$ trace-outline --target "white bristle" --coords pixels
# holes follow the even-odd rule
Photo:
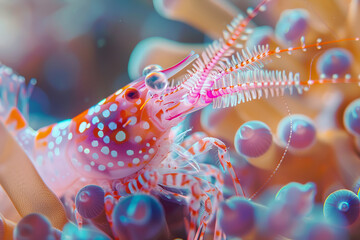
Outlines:
[[[268,98],[270,94],[272,97],[277,96],[281,96],[285,94],[287,89],[290,94],[293,94],[293,90],[295,87],[299,94],[303,93],[304,88],[300,84],[299,73],[294,75],[291,71],[288,75],[283,71],[254,70],[255,71],[239,71],[235,73],[229,74],[223,78],[215,82],[212,91],[217,91],[222,95],[224,95],[214,99],[214,108],[222,107],[222,108],[236,105],[246,101],[250,101],[255,99],[259,99],[263,97]]]

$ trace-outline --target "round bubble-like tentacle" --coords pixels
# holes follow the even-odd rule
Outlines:
[[[67,239],[86,240],[109,240],[111,239],[100,232],[96,229],[90,226],[83,227],[80,229],[72,223],[69,223],[64,226],[62,234],[61,239]]]
[[[81,216],[85,218],[91,218],[89,219],[99,216],[104,210],[104,201],[105,193],[103,189],[99,186],[95,185],[87,185],[80,190],[76,196],[75,202],[76,208]]]
[[[304,35],[308,25],[308,20],[309,16],[308,12],[304,9],[290,9],[292,10],[287,10],[283,11],[277,24],[275,29],[275,33],[277,37],[283,41],[287,42],[291,42],[296,41],[300,39],[300,37]]]
[[[339,77],[343,76],[344,74],[348,73],[349,70],[353,62],[353,54],[349,51],[345,49],[341,48],[333,48],[324,52],[319,58],[316,64],[317,73],[321,76],[322,75],[328,78],[332,78],[332,77],[337,75]]]
[[[254,207],[250,201],[239,197],[232,197],[221,204],[217,215],[220,226],[223,231],[227,236],[236,237],[242,237],[249,233],[253,229],[255,225],[255,212]]]
[[[236,151],[241,155],[248,157],[258,157],[264,154],[270,147],[272,143],[272,135],[269,127],[265,123],[258,121],[249,121],[241,126],[237,131],[235,137],[234,142]]]
[[[290,143],[290,149],[305,149],[310,147],[314,144],[316,137],[316,129],[313,121],[309,118],[303,115],[296,114],[294,115],[288,116],[282,119],[278,125],[277,132],[278,137],[283,144],[287,143],[289,138],[291,129],[290,129],[292,124],[292,136]]]
[[[358,100],[353,101],[346,109],[344,113],[344,124],[347,131],[354,135],[358,137],[360,137],[360,99],[356,99]]]
[[[329,221],[333,221],[337,224],[346,226],[350,225],[356,221],[359,215],[360,209],[360,202],[359,198],[356,194],[351,191],[345,189],[341,189],[330,194],[325,201],[323,211],[324,211],[324,215]]]
[[[14,239],[17,240],[33,240],[46,239],[50,239],[52,235],[52,230],[50,222],[46,219],[43,215],[35,213],[33,213],[28,215],[21,219],[19,223],[16,226],[14,230]]]
[[[137,194],[121,198],[117,205],[115,207],[112,218],[113,220],[113,229],[118,236],[122,236],[129,240],[134,239],[160,239],[167,236],[167,230],[163,208],[157,199],[149,195],[141,194]]]
[[[301,184],[296,182],[291,182],[280,189],[277,194],[276,197],[277,200],[281,201],[290,206],[294,213],[300,216],[304,216],[311,212],[314,203],[314,199],[316,192],[316,187],[314,183],[310,182],[305,184]]]

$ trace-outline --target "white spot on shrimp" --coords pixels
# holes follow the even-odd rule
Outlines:
[[[71,140],[73,136],[72,132],[71,134],[70,132],[68,135],[68,140]]]
[[[123,90],[124,89],[119,89],[115,94],[115,95],[119,95]]]
[[[150,127],[149,123],[146,121],[144,121],[143,126],[142,125],[143,129],[149,129]]]
[[[101,110],[101,107],[98,105],[96,105],[94,109],[94,112],[97,113]]]
[[[74,165],[79,167],[83,164],[76,159],[77,158],[72,158],[71,160]]]
[[[134,151],[132,150],[127,150],[127,152],[126,152],[128,156],[132,156],[134,153]]]
[[[90,153],[90,149],[86,148],[85,147],[84,152],[85,154],[89,154]]]
[[[110,162],[106,165],[109,167],[113,167],[115,165],[111,162]]]
[[[97,160],[98,158],[99,160],[99,155],[97,153],[93,153],[92,155],[93,159]]]
[[[100,171],[103,171],[107,168],[103,165],[99,165],[98,168]]]
[[[114,122],[110,122],[108,126],[110,130],[115,130],[117,128],[117,124]]]
[[[111,152],[111,156],[113,157],[117,157],[118,153],[117,155],[117,151],[113,150]]]
[[[103,139],[104,143],[108,144],[109,142],[110,144],[110,140],[109,136],[105,136]]]
[[[91,144],[93,147],[97,147],[98,145],[98,141],[94,140],[94,142],[93,140]]]
[[[105,98],[101,100],[98,104],[99,105],[103,105],[105,103],[106,99]]]
[[[62,136],[58,136],[56,139],[55,143],[56,141],[56,145],[57,143],[59,145],[62,141]]]
[[[147,154],[143,156],[143,159],[146,160],[149,158],[149,154],[148,156]]]
[[[55,155],[58,156],[60,155],[60,150],[57,146],[54,151]]]
[[[100,123],[96,126],[101,130],[105,129],[104,128],[104,124],[102,123]]]
[[[139,158],[134,158],[132,162],[134,163],[132,164],[137,164],[141,161],[140,160]]]
[[[110,105],[109,110],[112,112],[116,111],[117,109],[118,108],[116,103],[114,103]]]
[[[89,165],[85,165],[84,167],[85,171],[90,172],[91,171],[91,167]]]
[[[109,117],[110,115],[110,111],[107,109],[103,111],[102,114],[105,118]]]
[[[131,113],[135,113],[139,110],[135,107],[134,107],[130,109],[130,110]]]
[[[150,154],[153,154],[155,152],[153,148],[150,148],[149,151]]]
[[[102,146],[101,152],[106,155],[109,154],[109,148],[105,146],[103,148]]]
[[[48,147],[49,149],[53,149],[54,147],[54,142],[50,141],[52,142],[49,142]]]
[[[83,152],[83,148],[81,144],[78,148],[79,153],[80,152]]]
[[[135,125],[137,122],[137,118],[133,116],[128,119],[128,120],[132,121],[128,124],[131,125]]]
[[[95,162],[93,161],[91,161],[90,164],[91,166],[95,166]]]
[[[87,124],[86,122],[82,122],[79,127],[79,132],[82,133],[85,131]]]
[[[141,99],[138,99],[136,103],[138,105],[142,104],[141,103]]]
[[[124,166],[124,162],[123,161],[119,161],[117,163],[119,167],[120,165],[120,167]]]
[[[94,125],[99,122],[99,118],[96,116],[94,116],[92,120],[92,124],[94,124]]]
[[[94,114],[94,107],[90,107],[89,111],[88,112],[89,117],[90,116]]]
[[[59,129],[63,130],[68,127],[71,122],[71,119],[67,119],[69,120],[66,120],[59,122],[57,126],[59,127]]]
[[[135,138],[135,142],[138,143],[142,141],[142,140],[141,136],[136,136]]]
[[[150,147],[150,143],[146,143],[146,146],[149,147]]]
[[[119,131],[116,135],[116,137],[115,135],[116,140],[120,142],[125,140],[126,136],[125,132],[123,131]]]
[[[43,161],[43,157],[44,156],[40,155],[38,156],[37,156],[36,160],[36,164],[40,166],[42,165]]]
[[[60,134],[59,125],[58,125],[54,127],[52,131],[52,136],[55,138],[59,136]]]
[[[99,131],[98,134],[98,135],[100,138],[104,137],[104,135],[103,131]]]

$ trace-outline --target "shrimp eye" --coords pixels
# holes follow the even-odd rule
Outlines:
[[[148,89],[153,93],[159,93],[166,89],[167,85],[168,85],[168,81],[165,75],[166,74],[164,74],[160,72],[152,72],[145,76],[145,84]]]
[[[132,102],[133,102],[139,99],[140,98],[140,94],[138,90],[134,88],[127,88],[125,91],[125,97],[127,101]]]
[[[145,76],[146,77],[149,73],[154,72],[158,72],[162,70],[162,67],[158,65],[154,64],[153,65],[149,65],[143,69],[143,76]]]

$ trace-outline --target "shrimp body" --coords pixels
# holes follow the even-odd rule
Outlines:
[[[148,164],[157,165],[165,158],[169,151],[171,143],[169,136],[169,128],[162,127],[146,106],[143,107],[148,92],[142,81],[138,81],[133,84],[128,85],[72,119],[40,129],[36,135],[34,153],[35,165],[47,184],[55,191],[66,188],[73,182],[81,177],[89,179],[104,179],[108,180],[125,178],[137,172]],[[130,94],[134,98],[129,98]]]

